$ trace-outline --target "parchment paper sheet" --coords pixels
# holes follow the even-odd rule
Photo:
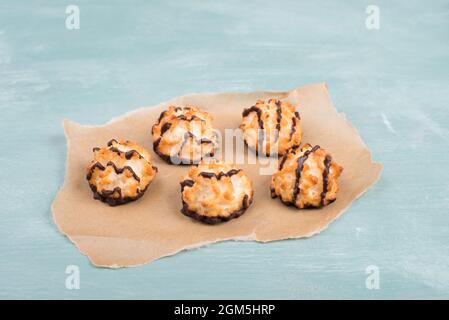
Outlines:
[[[372,161],[370,153],[355,128],[333,106],[325,84],[315,84],[295,89],[289,92],[271,92],[196,94],[179,97],[155,107],[143,108],[117,118],[103,126],[85,126],[66,120],[64,126],[68,147],[65,180],[52,205],[53,218],[58,227],[97,267],[125,267],[141,265],[162,257],[172,255],[183,250],[229,239],[259,241],[264,242],[292,238],[309,237],[323,230],[349,207],[351,203],[379,179],[383,165]],[[188,171],[188,166],[175,166],[166,164],[152,151],[151,128],[161,112],[170,104],[178,105],[193,104],[211,113],[215,127],[221,130],[228,128],[238,128],[243,108],[253,105],[257,99],[285,98],[298,106],[304,132],[303,143],[317,144],[330,151],[336,161],[345,168],[339,180],[340,190],[336,201],[330,205],[321,209],[298,210],[284,205],[277,199],[271,199],[269,192],[270,175],[259,175],[259,164],[239,164],[252,179],[255,190],[254,202],[244,215],[229,222],[211,226],[196,222],[180,213],[181,206],[179,178]],[[111,138],[128,139],[139,143],[151,151],[155,165],[159,168],[159,172],[144,196],[139,200],[122,206],[112,207],[94,199],[85,177],[85,168],[91,159],[93,147],[105,145]]]

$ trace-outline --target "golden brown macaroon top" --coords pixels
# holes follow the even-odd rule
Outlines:
[[[144,193],[157,172],[157,168],[151,165],[151,156],[144,148],[133,142],[122,140],[118,141],[114,139],[109,141],[107,147],[97,148],[93,149],[94,156],[87,168],[87,179],[92,190],[95,198],[112,205],[122,204],[140,198]]]
[[[244,110],[242,114],[243,119],[240,128],[243,132],[244,139],[247,145],[256,151],[256,154],[263,154],[267,156],[274,155],[283,155],[289,149],[300,145],[302,137],[302,130],[300,122],[300,116],[293,105],[287,101],[281,101],[277,99],[269,99],[267,103],[263,100],[258,100],[255,105]]]
[[[301,149],[297,148],[292,149],[281,158],[277,172],[273,174],[271,182],[271,189],[272,197],[279,197],[284,204],[293,205],[300,209],[310,207],[319,207],[327,205],[335,200],[338,189],[337,179],[344,169],[333,161],[331,155],[319,146],[312,147],[310,144],[305,144]]]
[[[197,163],[206,156],[213,156],[217,143],[217,136],[212,125],[212,117],[207,113],[194,106],[189,105],[184,107],[169,106],[168,109],[162,112],[157,122],[152,126],[153,149],[162,159],[171,164],[190,164]]]

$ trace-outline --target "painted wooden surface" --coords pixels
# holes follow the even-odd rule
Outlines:
[[[449,139],[449,1],[375,1],[380,9],[380,30],[367,30],[365,9],[372,1],[170,1],[165,2],[133,1],[0,1],[0,170],[2,187],[0,195],[0,298],[415,298],[449,298],[449,154],[447,150]],[[50,205],[63,180],[66,147],[61,123],[66,117],[84,124],[100,124],[137,107],[155,104],[175,96],[195,92],[286,90],[303,84],[327,81],[335,104],[356,126],[377,160],[385,164],[382,179],[324,232],[307,240],[292,240],[265,244],[237,242],[226,242],[179,254],[139,268],[112,270],[94,268],[56,228],[51,218]],[[81,11],[80,30],[68,30],[65,26],[65,9],[68,4],[77,4]],[[80,290],[68,290],[65,286],[67,264],[80,266]],[[380,274],[380,289],[366,289],[366,270],[369,265],[378,266]]]

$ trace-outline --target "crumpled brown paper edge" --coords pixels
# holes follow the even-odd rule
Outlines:
[[[325,230],[330,224],[344,213],[351,206],[354,201],[360,197],[373,185],[380,179],[384,167],[381,163],[372,161],[372,154],[362,139],[357,129],[352,123],[348,121],[346,115],[338,112],[332,102],[329,102],[331,106],[338,115],[359,139],[360,144],[365,148],[368,153],[369,159],[372,164],[378,166],[378,174],[365,189],[358,193],[344,208],[340,209],[339,213],[331,219],[321,228],[300,236],[289,236],[279,239],[266,240],[258,238],[254,228],[250,234],[225,238],[219,238],[208,241],[200,242],[170,251],[162,255],[155,259],[151,259],[134,264],[105,264],[97,261],[94,257],[90,256],[84,244],[83,238],[93,239],[98,237],[93,236],[73,235],[68,235],[58,223],[56,218],[55,205],[56,201],[66,185],[66,179],[57,194],[51,206],[53,219],[59,231],[69,239],[77,248],[82,254],[87,256],[93,265],[100,267],[115,268],[140,266],[161,258],[167,257],[183,251],[190,250],[220,242],[232,240],[237,241],[256,241],[264,243],[274,241],[303,238],[308,238]],[[67,141],[67,150],[70,150],[70,141],[68,131],[68,125],[75,125],[87,128],[97,128],[106,127],[115,122],[146,109],[149,107],[142,107],[114,118],[102,125],[81,125],[66,119],[63,123],[64,130]],[[223,93],[194,93],[181,96],[159,104],[149,108],[155,108],[166,105],[171,101],[175,99],[182,99],[200,95],[207,95],[211,96]],[[269,91],[254,92],[254,94],[263,94],[285,96],[302,87],[283,92]],[[65,176],[67,176],[68,170],[69,153],[67,151]],[[327,89],[327,85],[323,83],[308,86],[317,86],[322,85]],[[238,95],[245,93],[233,92],[226,93]],[[146,242],[144,240],[124,239],[126,240]]]

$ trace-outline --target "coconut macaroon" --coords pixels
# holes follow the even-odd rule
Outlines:
[[[118,141],[114,139],[108,142],[107,147],[97,148],[92,149],[94,154],[93,159],[87,168],[87,178],[95,199],[105,202],[111,206],[120,205],[140,198],[144,194],[157,172],[157,168],[152,166],[151,155],[142,147],[132,142],[122,140]]]
[[[171,164],[195,164],[205,157],[213,157],[217,143],[217,136],[212,125],[212,117],[207,113],[193,106],[177,107],[171,105],[168,109],[162,112],[156,124],[152,126],[153,149],[162,159]]]
[[[183,206],[181,212],[185,215],[208,224],[215,224],[237,218],[243,214],[253,201],[253,189],[252,184],[248,176],[241,170],[232,165],[217,160],[203,161],[197,166],[191,167],[187,175],[181,179],[181,194]]]
[[[271,194],[273,198],[279,197],[282,202],[287,205],[292,205],[300,209],[304,208],[325,206],[335,201],[338,188],[337,179],[342,172],[343,168],[333,161],[331,155],[318,145],[313,147],[309,144],[305,144],[301,149],[297,148],[292,149],[281,158],[279,165],[278,171],[273,174],[271,182]]]
[[[263,154],[267,156],[277,155],[282,156],[290,148],[299,146],[302,138],[302,130],[300,122],[300,116],[293,105],[286,101],[281,101],[277,99],[271,99],[266,102],[263,100],[258,100],[255,105],[244,110],[242,114],[243,119],[240,128],[242,130],[245,143],[251,148],[255,150],[257,154]]]

